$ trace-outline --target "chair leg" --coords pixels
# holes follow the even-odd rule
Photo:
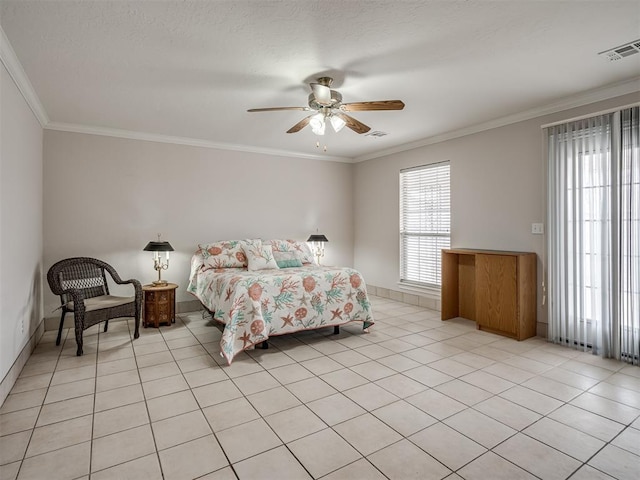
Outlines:
[[[77,356],[81,356],[83,353],[83,334],[84,318],[84,314],[80,314],[82,315],[78,319],[77,312],[74,314],[75,320],[75,334],[77,346]]]
[[[108,324],[109,320],[107,319],[104,324],[104,330],[102,331],[107,332],[108,328]]]
[[[63,328],[65,315],[66,315],[66,311],[63,309],[61,316],[60,324],[59,326],[58,333],[56,341],[56,346],[59,346],[61,341],[61,336]]]
[[[140,338],[139,337],[140,333],[139,335],[140,314],[140,309],[137,304],[136,307],[135,318],[134,339]],[[145,327],[146,329],[146,325],[145,323]]]
[[[82,331],[78,332],[76,329],[76,334],[77,352],[77,356],[82,356],[83,354],[83,338]]]

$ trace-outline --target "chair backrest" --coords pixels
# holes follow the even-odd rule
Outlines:
[[[51,267],[47,275],[50,286],[53,292],[61,296],[61,302],[63,305],[72,300],[69,295],[63,294],[62,291],[72,288],[81,290],[83,298],[91,298],[103,295],[108,295],[109,291],[105,273],[104,262],[86,257],[77,257],[59,261]]]

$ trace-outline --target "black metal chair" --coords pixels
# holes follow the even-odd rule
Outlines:
[[[101,260],[85,257],[76,257],[59,261],[50,268],[47,274],[47,279],[52,292],[60,297],[62,311],[56,344],[60,344],[65,314],[73,311],[75,323],[75,333],[77,345],[77,356],[81,356],[83,352],[83,331],[101,322],[105,322],[104,331],[107,332],[109,319],[124,317],[135,317],[135,327],[134,338],[139,338],[139,328],[142,299],[142,287],[140,282],[134,279],[122,280],[114,268]],[[135,291],[135,295],[131,297],[110,296],[105,270],[109,273],[116,284],[133,284]]]

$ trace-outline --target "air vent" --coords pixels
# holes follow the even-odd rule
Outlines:
[[[597,55],[602,55],[610,61],[616,61],[621,59],[635,54],[640,53],[640,40],[636,40],[627,44],[619,46],[609,50],[601,52]]]
[[[388,133],[380,131],[370,131],[370,132],[365,134],[365,136],[368,136],[377,138],[382,137],[388,135]]]

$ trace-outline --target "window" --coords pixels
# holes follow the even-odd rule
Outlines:
[[[400,171],[400,281],[405,284],[421,287],[441,288],[441,250],[450,247],[450,166],[448,161],[434,164],[407,169]]]

